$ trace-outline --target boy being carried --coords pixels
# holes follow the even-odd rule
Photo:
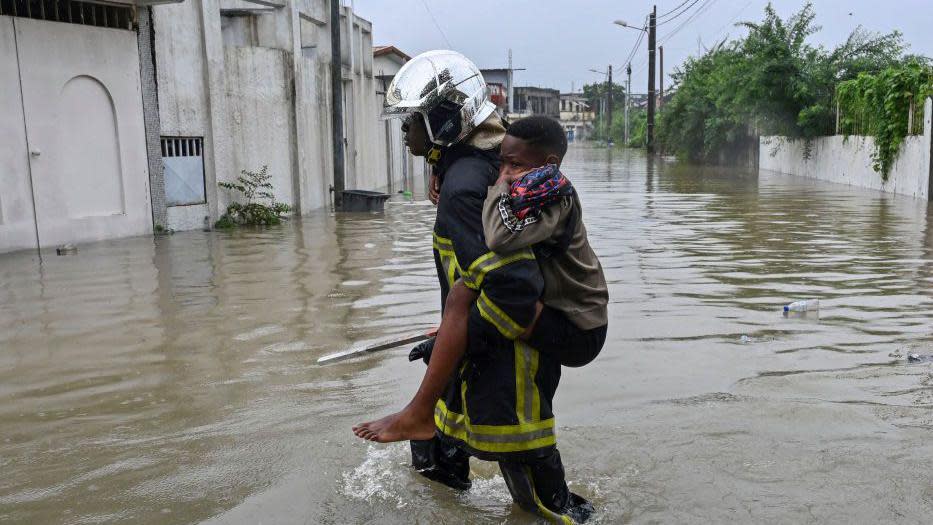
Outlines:
[[[601,350],[607,334],[608,290],[599,261],[588,242],[579,199],[571,184],[557,169],[568,147],[563,128],[557,121],[544,117],[529,117],[517,121],[509,127],[500,149],[500,177],[488,190],[483,209],[483,227],[487,246],[494,252],[504,254],[532,246],[544,280],[544,291],[538,304],[536,318],[529,328],[516,336],[540,352],[555,357],[565,366],[578,367],[591,362]],[[431,439],[435,432],[435,406],[467,348],[468,338],[482,338],[483,328],[469,326],[469,311],[478,295],[479,282],[466,283],[461,279],[451,288],[446,301],[441,325],[436,338],[420,345],[412,353],[412,358],[424,357],[429,366],[414,399],[401,411],[378,420],[355,426],[352,431],[360,438],[380,442]],[[483,317],[495,324],[496,313],[480,310]],[[481,267],[474,279],[482,280],[485,271]]]

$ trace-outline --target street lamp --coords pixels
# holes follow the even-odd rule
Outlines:
[[[648,34],[649,68],[648,91],[648,123],[647,130],[648,150],[651,152],[653,145],[654,112],[655,94],[654,87],[655,63],[654,58],[655,48],[656,14],[656,7],[654,7],[648,18],[647,27],[635,27],[620,19],[614,20],[613,23],[621,27],[634,29]],[[628,80],[625,93],[626,93],[625,110],[626,116],[625,121],[626,141],[628,141],[628,112],[630,101],[631,77],[631,66],[629,62],[627,66]],[[662,59],[662,71],[663,69],[663,57]]]
[[[620,19],[616,19],[618,20],[613,21],[614,24],[622,27],[640,31],[644,32],[648,32],[646,28],[641,27],[637,27],[629,25],[626,21]]]

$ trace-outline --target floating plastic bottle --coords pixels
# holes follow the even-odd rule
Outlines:
[[[819,299],[810,299],[808,300],[802,300],[793,302],[784,306],[782,310],[786,313],[791,312],[800,312],[815,311],[819,310]]]

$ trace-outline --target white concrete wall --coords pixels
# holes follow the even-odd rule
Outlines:
[[[198,205],[170,206],[167,209],[167,219],[171,229],[177,231],[187,231],[201,229],[212,224],[210,220],[210,212],[207,204],[202,204]]]
[[[333,165],[331,135],[331,107],[329,62],[302,55],[296,80],[304,89],[298,90],[297,117],[298,129],[303,131],[301,145],[298,149],[301,190],[301,213],[305,213],[328,206],[331,201],[329,189],[333,179]],[[319,49],[313,54],[322,54]]]
[[[237,176],[242,170],[257,171],[264,165],[268,166],[277,201],[292,204],[296,202],[294,150],[295,152],[293,99],[290,57],[285,51],[259,47],[225,47],[226,94],[228,98],[229,121],[233,137],[234,169]]]
[[[206,136],[209,125],[209,102],[205,76],[206,66],[203,40],[199,37],[201,30],[199,2],[190,0],[181,3],[161,5],[153,9],[158,88],[159,112],[163,136]]]
[[[931,156],[931,139],[933,111],[933,103],[929,98],[925,105],[924,135],[906,137],[899,154],[886,182],[872,167],[871,155],[874,150],[874,142],[872,137],[851,136],[847,139],[840,135],[816,138],[810,141],[810,155],[805,158],[806,141],[777,136],[760,137],[759,169],[851,185],[926,199],[930,198]]]
[[[256,170],[268,164],[278,200],[292,205],[301,214],[330,205],[333,176],[330,112],[330,51],[329,4],[324,0],[285,0],[258,5],[240,0],[193,0],[175,5],[160,5],[153,8],[163,135],[204,136],[208,212],[213,222],[222,214],[231,197],[226,190],[217,190],[216,181],[233,181],[243,169]],[[345,6],[342,10],[343,76],[345,89],[347,189],[384,189],[391,181],[386,159],[385,126],[379,119],[381,104],[377,103],[373,75],[372,26]],[[226,46],[221,22],[221,9],[259,9],[263,13],[255,18],[255,38],[238,38],[232,25],[227,25]],[[202,227],[194,211],[169,210],[169,227],[176,230]],[[402,174],[390,174],[400,186]]]
[[[36,227],[29,173],[29,162],[16,52],[14,40],[12,17],[0,16],[0,116],[0,186],[0,252],[29,248],[37,247]]]

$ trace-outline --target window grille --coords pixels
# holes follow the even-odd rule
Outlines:
[[[134,30],[136,25],[136,12],[134,7],[97,4],[93,3],[70,0],[0,0],[0,15],[38,19],[43,20],[128,30]]]
[[[176,206],[200,204],[206,203],[204,166],[203,159],[203,137],[161,137],[161,151],[163,160],[166,201],[167,206]]]

